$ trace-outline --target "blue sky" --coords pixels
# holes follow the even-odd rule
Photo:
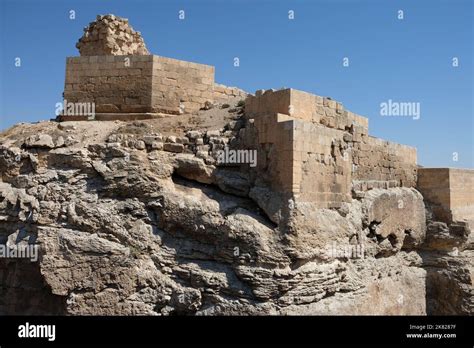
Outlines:
[[[473,56],[473,0],[303,0],[267,1],[235,0],[231,1],[189,0],[185,1],[119,0],[70,0],[0,0],[0,130],[19,122],[54,118],[55,104],[60,101],[64,85],[65,57],[79,55],[75,45],[84,27],[99,14],[111,13],[128,18],[135,30],[141,31],[149,50],[154,54],[216,66],[216,81],[231,86],[237,86],[252,93],[259,89],[290,87],[333,98],[343,103],[347,109],[369,118],[370,135],[417,147],[419,164],[430,167],[474,167]],[[421,114],[418,120],[408,117],[384,117],[380,115],[380,104],[389,100],[420,103]],[[452,67],[453,56],[459,59],[459,67]],[[185,20],[178,19],[179,10],[185,10]],[[70,9],[76,12],[75,20],[68,19]],[[404,20],[398,20],[398,10],[404,10]],[[21,57],[21,67],[15,67],[15,57]],[[343,57],[349,57],[349,67],[343,67]],[[290,9],[296,14],[293,20],[287,19]],[[240,67],[234,67],[234,57],[240,58]],[[458,153],[458,161],[453,160],[453,152]]]

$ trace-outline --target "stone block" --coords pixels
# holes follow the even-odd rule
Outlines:
[[[183,144],[173,143],[165,143],[163,146],[164,151],[179,153],[183,152],[184,148],[184,146]]]

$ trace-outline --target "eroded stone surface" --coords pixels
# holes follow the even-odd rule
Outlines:
[[[79,50],[81,56],[119,55],[145,55],[149,54],[140,32],[136,32],[129,24],[127,19],[111,15],[97,16],[96,21],[90,23],[84,30],[84,34],[79,40],[76,46]]]
[[[99,101],[96,112],[105,114],[164,113],[174,116],[140,122],[80,122],[20,124],[0,134],[0,245],[11,247],[37,245],[41,255],[36,263],[0,258],[0,314],[198,315],[321,314],[473,314],[472,267],[473,238],[469,221],[444,221],[414,187],[417,179],[416,149],[368,136],[368,119],[346,111],[340,102],[290,89],[259,91],[253,97],[238,89],[215,84],[213,67],[148,54],[141,37],[122,19],[108,14],[91,23],[77,45],[82,56],[67,59],[65,95],[70,102]],[[459,185],[454,216],[467,216],[463,205],[470,200]],[[222,160],[223,151],[241,152],[245,161]],[[130,55],[131,67],[112,55]]]
[[[412,228],[416,241],[423,239],[419,212],[422,202],[415,190],[398,188],[369,191],[363,200],[354,199],[339,209],[319,209],[310,203],[296,202],[273,192],[249,166],[238,168],[217,164],[213,147],[223,143],[222,137],[227,135],[230,143],[242,143],[247,137],[241,130],[252,126],[245,120],[239,129],[226,133],[233,125],[193,132],[161,134],[155,123],[116,124],[105,132],[83,132],[82,142],[53,149],[21,147],[28,137],[21,127],[5,136],[1,156],[1,236],[15,242],[23,242],[33,237],[41,251],[40,260],[27,270],[19,263],[1,261],[2,285],[1,313],[22,313],[22,294],[11,295],[25,274],[35,280],[34,293],[45,299],[38,303],[29,301],[29,313],[42,313],[147,315],[192,314],[200,315],[319,314],[425,314],[425,274],[420,257],[414,251],[397,247],[387,253],[379,253],[390,233],[380,232],[381,238],[374,238],[369,221],[381,219],[385,230],[400,233]],[[402,223],[379,214],[379,205],[392,214],[406,214],[396,203],[401,199],[407,209],[414,209],[414,219]],[[48,134],[54,143],[59,136],[66,137],[67,129],[47,123],[36,125],[34,132]],[[182,145],[186,153],[178,153],[152,145],[157,141]],[[360,255],[339,254],[338,248],[347,249],[362,244],[366,246]],[[197,156],[201,146],[209,146],[203,159]],[[277,212],[278,218],[268,215]],[[82,127],[78,121],[73,127]]]

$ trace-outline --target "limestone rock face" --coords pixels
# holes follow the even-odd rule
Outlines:
[[[251,169],[220,165],[216,160],[216,150],[226,143],[239,144],[249,137],[249,122],[239,118],[240,127],[233,127],[235,119],[226,124],[200,128],[190,124],[186,129],[172,120],[160,119],[140,122],[82,122],[71,122],[66,125],[49,122],[16,126],[0,136],[0,245],[16,246],[31,243],[39,247],[38,262],[0,258],[0,314],[141,315],[273,315],[376,314],[403,315],[426,314],[428,304],[432,313],[472,313],[472,267],[469,231],[432,224],[425,244],[425,212],[422,198],[416,190],[407,188],[373,189],[336,209],[319,209],[311,203],[295,200],[276,193],[261,180],[261,175]],[[47,140],[47,144],[57,144],[60,137],[71,140],[54,147],[31,143],[32,139]],[[462,257],[443,253],[452,246],[458,246]],[[180,153],[155,143],[183,145]],[[436,283],[452,290],[447,296]],[[203,112],[216,114],[220,109],[214,108]]]
[[[468,250],[459,251],[452,253],[446,253],[441,251],[423,252],[422,255],[424,267],[426,270],[427,314],[434,315],[472,315],[474,312],[474,291],[473,287],[474,277],[474,250]]]
[[[472,315],[474,311],[474,251],[472,227],[473,221],[454,221],[447,223],[438,221],[444,217],[442,214],[435,214],[431,206],[427,203],[427,223],[426,238],[421,247],[420,254],[423,260],[423,266],[426,271],[427,313],[433,315]]]
[[[129,24],[127,19],[111,15],[97,16],[96,21],[92,22],[88,26],[84,28],[84,34],[79,40],[76,46],[79,50],[81,56],[114,55],[148,55],[149,53],[146,47],[140,32],[136,32]]]
[[[32,136],[25,141],[25,146],[30,147],[37,147],[54,148],[55,146],[54,144],[51,136],[46,134],[40,134],[38,135]]]
[[[391,251],[396,252],[403,248],[408,249],[418,246],[424,241],[426,228],[425,207],[421,194],[414,189],[404,188],[394,188],[389,190],[374,189],[367,193],[362,201],[362,209],[364,212],[364,224],[369,227],[370,232],[374,239],[380,242],[380,245],[386,245],[385,249],[378,251],[382,253]]]

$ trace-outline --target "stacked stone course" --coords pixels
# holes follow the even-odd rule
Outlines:
[[[95,23],[91,23],[78,45],[82,56],[67,58],[66,79],[64,97],[67,101],[77,103],[86,101],[95,103],[96,120],[120,119],[125,120],[145,118],[159,114],[194,113],[210,104],[223,103],[230,97],[239,97],[245,100],[245,114],[249,124],[248,130],[242,129],[236,138],[241,138],[240,143],[259,147],[258,172],[269,181],[274,190],[294,197],[298,200],[313,203],[319,207],[338,207],[356,197],[362,197],[365,191],[375,188],[412,187],[416,184],[416,149],[368,136],[368,120],[345,109],[341,103],[331,99],[292,89],[257,91],[254,97],[237,88],[220,85],[214,82],[215,67],[157,56],[149,55],[144,45],[125,20],[100,15]],[[191,139],[186,143],[167,139],[143,146],[174,152],[191,152],[211,163],[214,154],[229,143],[229,139],[221,141],[221,133],[195,142]],[[128,42],[119,46],[130,48],[109,50],[111,38]]]
[[[422,193],[425,199],[431,206],[433,213],[441,220],[446,223],[450,223],[454,221],[470,221],[474,226],[474,171],[466,169],[444,168],[418,168],[419,173],[417,186],[418,190]]]
[[[110,15],[100,16],[85,29],[85,33],[77,45],[82,57],[68,57],[66,63],[66,73],[64,99],[72,103],[95,103],[96,120],[109,120],[113,119],[130,120],[150,118],[157,114],[169,114],[194,113],[210,103],[223,102],[230,97],[240,97],[245,100],[246,93],[239,89],[214,83],[214,66],[204,65],[149,54],[139,32],[135,32],[128,24],[128,20]],[[59,119],[64,120],[72,116],[81,119],[81,115],[69,115]],[[84,120],[91,118],[83,115]]]
[[[368,135],[368,120],[345,109],[342,104],[330,99],[291,89],[258,91],[254,96],[248,96],[246,103],[246,114],[254,120],[261,144],[272,144],[276,151],[269,152],[268,162],[274,163],[273,175],[275,179],[274,189],[296,195],[298,200],[313,203],[320,207],[338,207],[344,202],[350,202],[353,196],[362,197],[365,191],[375,188],[404,187],[413,187],[416,183],[416,149],[375,138]]]
[[[181,112],[193,112],[203,107],[206,101],[213,100],[214,67],[157,56],[150,55],[132,56],[101,56],[71,57],[67,59],[66,78],[64,97],[68,102],[88,102],[95,103],[95,109],[98,114],[105,113],[158,113],[177,114]],[[100,114],[97,119],[101,119]]]
[[[159,133],[152,133],[145,135],[139,135],[123,133],[111,134],[107,140],[110,146],[119,148],[122,147],[139,150],[144,150],[151,152],[158,150],[162,150],[168,152],[190,154],[194,155],[198,158],[203,160],[206,165],[219,165],[226,166],[226,164],[221,164],[217,163],[218,150],[223,150],[225,146],[238,137],[239,132],[239,128],[236,126],[234,130],[225,129],[217,130],[207,130],[209,131],[200,130],[190,131],[182,136],[166,135]]]
[[[230,87],[220,84],[214,83],[213,96],[215,101],[218,102],[224,102],[230,97],[239,97],[243,100],[247,97],[247,93],[244,91],[238,88],[234,87]]]

